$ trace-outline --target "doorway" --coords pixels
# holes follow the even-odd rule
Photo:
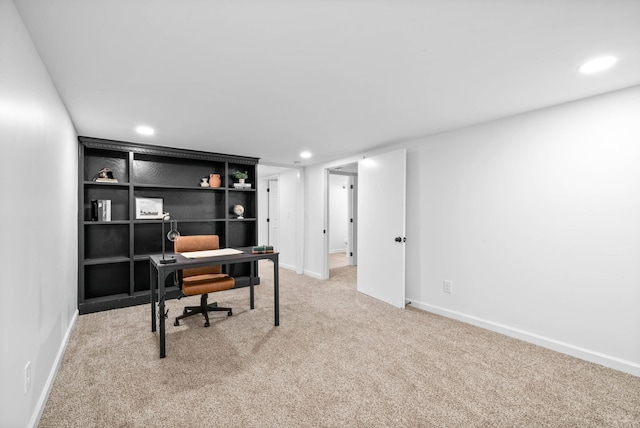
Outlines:
[[[326,235],[327,245],[326,266],[325,270],[327,279],[343,268],[357,265],[357,176],[358,164],[354,163],[327,169],[327,224]]]

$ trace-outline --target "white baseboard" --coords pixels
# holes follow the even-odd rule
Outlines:
[[[61,343],[53,365],[43,389],[41,393],[35,409],[30,421],[29,422],[28,427],[33,428],[37,427],[44,410],[51,391],[69,340],[79,314],[78,310],[76,308],[63,339]]]
[[[280,262],[279,267],[282,268],[298,273],[296,274],[303,274],[304,272],[300,269],[299,269],[294,265],[283,263],[285,264],[281,263]]]
[[[303,274],[310,276],[310,277],[322,280],[323,278],[321,274],[314,272],[306,270],[304,270]]]
[[[618,358],[613,356],[590,350],[518,329],[451,310],[415,301],[409,299],[407,303],[414,307],[443,316],[454,319],[511,337],[531,343],[581,359],[620,371],[636,376],[640,376],[640,364]]]
[[[293,265],[288,264],[284,263],[279,263],[279,267],[282,268],[293,271],[297,271],[297,268]]]

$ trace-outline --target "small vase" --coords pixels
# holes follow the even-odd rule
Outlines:
[[[221,186],[221,179],[219,174],[210,174],[209,181],[210,188],[211,187],[217,188]]]
[[[243,178],[239,179],[239,183],[242,185],[246,184],[245,183],[245,179],[241,179]]]

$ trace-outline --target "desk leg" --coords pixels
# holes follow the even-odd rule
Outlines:
[[[151,331],[154,332],[156,331],[156,310],[155,308],[157,280],[158,272],[150,262],[150,291],[151,313]]]
[[[279,275],[279,269],[278,254],[276,254],[273,261],[274,267],[274,310],[275,326],[279,326],[279,278],[278,273]]]
[[[250,274],[249,278],[250,294],[250,309],[253,310],[255,301],[254,300],[254,288],[253,279],[255,274],[254,270],[254,266],[255,262],[251,261],[250,264]]]
[[[160,358],[165,358],[166,354],[165,339],[165,321],[166,317],[165,308],[165,297],[166,292],[165,287],[165,280],[166,278],[164,274],[162,276],[158,271],[158,295],[159,309],[158,309],[160,321],[159,322],[160,348]]]

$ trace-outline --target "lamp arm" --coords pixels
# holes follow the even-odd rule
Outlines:
[[[165,221],[173,219],[170,213],[164,213],[162,218],[161,225],[162,252],[162,260],[159,262],[162,264],[174,263],[177,261],[175,257],[172,257],[168,259],[165,256],[165,238],[164,227]],[[172,229],[169,233],[174,232],[174,235],[179,236],[179,231]],[[174,238],[172,242],[176,239]]]
[[[165,261],[165,248],[164,229],[164,223],[165,221],[164,216],[161,223],[161,229],[162,229],[161,233],[162,247],[162,260]]]

